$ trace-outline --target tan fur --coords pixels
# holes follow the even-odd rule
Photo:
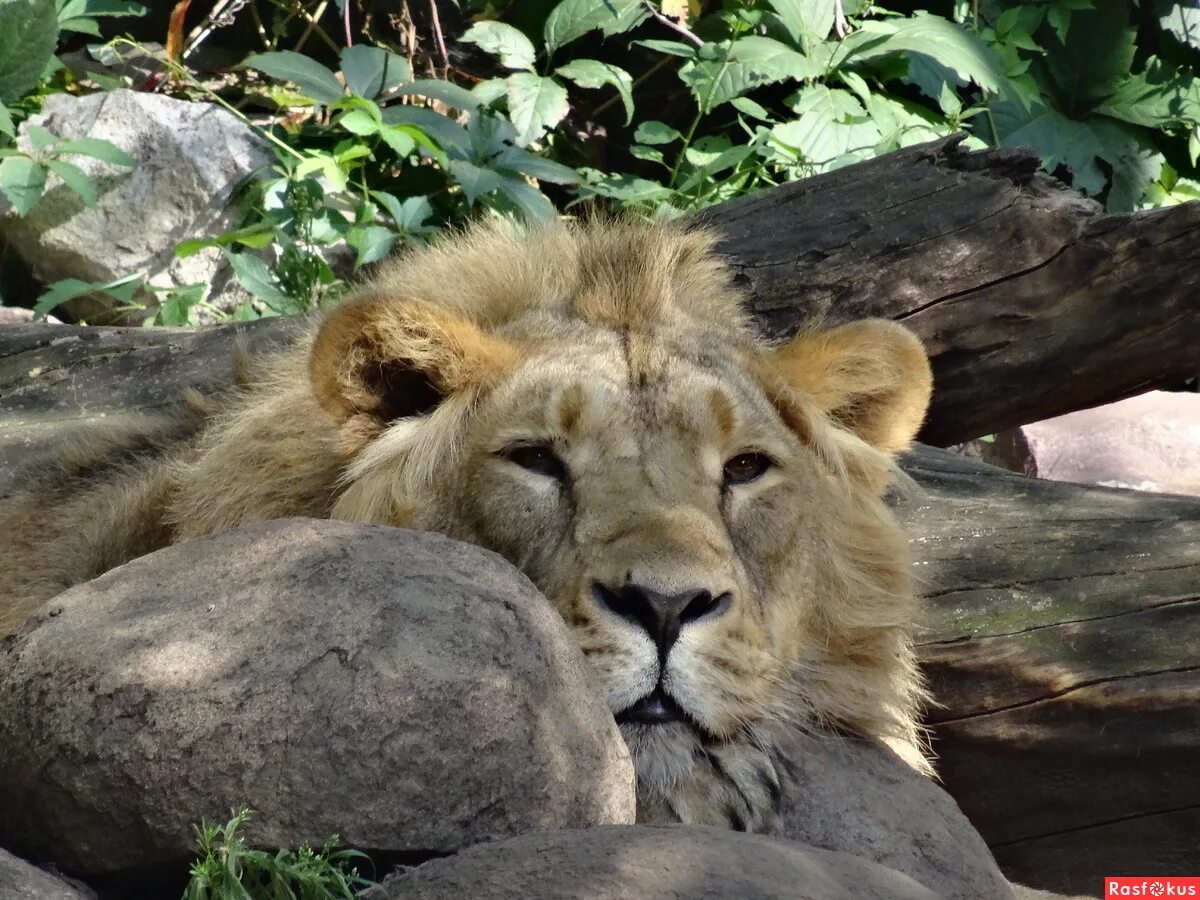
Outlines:
[[[925,771],[916,717],[922,692],[909,636],[916,609],[905,540],[881,496],[897,475],[892,456],[910,442],[924,415],[931,387],[928,363],[918,341],[899,325],[875,320],[800,336],[779,347],[759,341],[709,234],[669,225],[600,223],[526,230],[506,224],[486,225],[386,264],[371,283],[264,368],[255,385],[224,403],[194,437],[160,453],[134,453],[131,463],[75,486],[71,468],[0,505],[0,629],[11,628],[59,589],[168,542],[258,520],[294,515],[325,516],[434,530],[499,551],[527,573],[558,608],[593,668],[598,689],[617,714],[658,686],[686,711],[686,721],[621,725],[639,773],[640,817],[765,829],[778,801],[781,766],[771,739],[776,726],[828,727],[880,738]],[[722,613],[686,623],[663,663],[648,633],[598,601],[594,586],[632,583],[666,594],[702,589],[732,597]],[[565,468],[562,481],[514,462],[512,449],[533,444],[551,447]],[[765,453],[774,464],[755,481],[723,484],[725,461],[748,452]],[[84,445],[87,460],[150,438],[132,425],[127,443],[118,434]]]

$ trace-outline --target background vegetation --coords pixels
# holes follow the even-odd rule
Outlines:
[[[15,149],[15,129],[50,93],[132,89],[220,103],[265,133],[276,153],[275,170],[238,194],[237,228],[215,239],[183,241],[178,254],[218,245],[254,300],[225,315],[240,318],[296,312],[336,300],[356,270],[443,227],[486,213],[560,216],[587,199],[666,218],[961,130],[973,146],[1031,146],[1045,169],[1117,212],[1200,198],[1200,13],[1195,0],[1044,0],[1020,4],[998,0],[891,0],[884,6],[857,0],[435,0],[198,0],[150,10],[127,0],[0,0],[0,189],[19,216],[31,208],[55,176],[92,203],[92,185],[71,160],[80,153],[127,165],[125,154],[99,141],[65,141],[33,128],[29,153]],[[44,313],[72,296],[100,289],[127,303],[156,289],[134,274],[103,287],[70,281],[50,286],[36,307]],[[159,296],[151,322],[184,325],[205,312],[205,284]]]

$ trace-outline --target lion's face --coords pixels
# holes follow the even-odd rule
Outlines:
[[[769,733],[778,722],[835,725],[911,742],[914,682],[906,637],[911,598],[902,543],[879,498],[890,472],[886,454],[911,439],[928,398],[928,368],[915,340],[893,324],[869,323],[802,337],[780,349],[756,343],[703,236],[626,227],[605,247],[606,232],[553,232],[556,251],[575,262],[535,281],[539,254],[533,253],[516,302],[497,310],[494,293],[476,299],[439,293],[455,283],[452,272],[410,285],[421,258],[409,264],[393,295],[381,288],[330,318],[317,340],[313,371],[319,397],[339,415],[353,462],[337,514],[438,531],[493,549],[521,568],[553,602],[572,629],[635,756],[645,805],[670,818],[762,827],[779,792]],[[646,255],[668,270],[646,278]],[[468,245],[459,269],[479,265]]]

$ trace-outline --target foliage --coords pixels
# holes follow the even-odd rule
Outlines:
[[[255,301],[230,314],[207,309],[201,288],[156,297],[150,284],[138,288],[155,322],[186,324],[206,317],[289,314],[336,301],[353,272],[447,225],[490,213],[547,218],[587,200],[671,218],[772,185],[824,173],[889,151],[966,130],[970,146],[1028,146],[1040,153],[1046,169],[1116,211],[1176,203],[1200,196],[1200,79],[1200,17],[1189,0],[1034,0],[890,0],[886,7],[856,0],[724,0],[567,0],[520,4],[512,0],[462,0],[467,25],[444,38],[456,47],[454,60],[433,50],[440,36],[385,34],[367,20],[354,40],[346,22],[368,3],[271,2],[276,16],[260,28],[264,50],[249,55],[233,77],[213,79],[171,57],[170,87],[180,95],[219,102],[263,131],[276,151],[276,165],[239,197],[237,226],[226,235],[180,243],[181,255],[217,246]],[[127,12],[134,4],[86,0],[57,0],[58,27],[109,11]],[[0,186],[28,197],[33,163],[54,172],[49,163],[9,154]],[[0,51],[0,90],[50,84],[42,65],[8,66]],[[47,0],[0,0],[0,21],[18,7],[46,16]],[[288,27],[300,10],[312,23],[298,36]],[[53,290],[39,307],[82,287],[77,283]],[[137,47],[127,42],[109,49],[118,57]],[[311,31],[323,42],[317,50],[303,45]],[[329,30],[317,19],[328,8]],[[49,56],[43,34],[37,53]]]
[[[336,850],[338,839],[335,835],[318,850],[303,844],[295,851],[285,849],[273,854],[265,851],[249,849],[240,830],[253,812],[245,809],[236,813],[224,827],[204,824],[196,828],[198,857],[191,869],[191,878],[182,900],[352,900],[356,890],[372,883],[359,875],[353,862],[366,859],[364,854],[351,850]]]
[[[87,156],[118,167],[133,167],[136,161],[127,153],[106,140],[88,137],[70,140],[60,140],[42,126],[30,126],[27,131],[32,152],[26,153],[10,147],[0,147],[0,189],[12,205],[17,216],[25,216],[45,191],[48,173],[56,174],[64,185],[79,196],[88,207],[96,204],[96,189],[92,180],[81,168],[61,157],[73,155]]]

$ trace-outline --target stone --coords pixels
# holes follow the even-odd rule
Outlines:
[[[791,732],[781,744],[782,757],[788,762],[781,813],[774,834],[814,847],[859,856],[909,876],[944,897],[971,900],[1011,897],[1011,891],[989,848],[950,795],[930,779],[918,773],[885,747],[863,741],[830,735],[812,736]]]
[[[220,309],[231,309],[247,298],[220,251],[212,247],[180,260],[173,250],[181,240],[216,236],[233,228],[226,208],[236,187],[251,174],[270,165],[274,155],[248,125],[215,104],[177,100],[160,94],[118,90],[77,97],[63,93],[47,96],[41,113],[21,124],[17,147],[31,152],[30,126],[41,126],[60,138],[105,138],[138,160],[133,170],[80,155],[65,157],[91,177],[97,188],[98,203],[90,209],[52,173],[45,194],[25,218],[16,217],[0,197],[0,231],[41,282],[47,284],[69,277],[91,282],[108,282],[138,272],[156,286],[174,287],[195,283],[212,285],[208,301]],[[101,317],[111,310],[111,301],[80,299],[63,307],[74,317]]]
[[[0,327],[23,325],[33,322],[34,312],[30,309],[0,305]],[[51,316],[47,316],[45,321],[49,323],[55,323],[59,321]]]
[[[0,848],[0,897],[4,900],[88,900],[95,897],[94,894],[77,889],[67,882],[16,857]]]
[[[634,822],[634,769],[611,713],[589,686],[586,663],[558,614],[529,581],[496,554],[434,534],[326,520],[291,519],[268,522],[188,541],[142,557],[60,595],[0,645],[0,745],[7,753],[0,775],[0,843],[77,876],[180,862],[192,854],[194,821],[224,822],[235,807],[257,810],[246,832],[251,843],[275,848],[322,842],[336,832],[345,845],[422,859],[455,851],[480,841],[534,831]]]
[[[991,442],[972,441],[952,449],[987,463],[1024,474],[1051,480],[1156,492],[1200,496],[1200,393],[1152,391],[1107,405],[1074,412],[998,433]]]
[[[906,875],[845,853],[830,852],[764,836],[706,827],[662,826],[607,827],[528,835],[474,847],[449,858],[434,860],[386,879],[380,888],[365,893],[364,900],[458,900],[465,898],[496,900],[629,900],[862,900],[916,900],[938,896]]]

